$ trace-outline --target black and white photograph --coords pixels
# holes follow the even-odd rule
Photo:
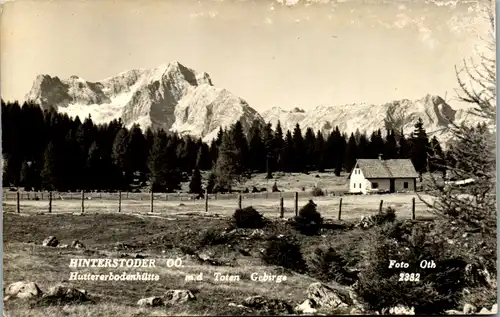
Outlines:
[[[1,0],[0,5],[0,69],[2,180],[2,301],[4,317],[128,316],[141,317],[154,316],[497,315],[497,253],[496,2],[485,0]]]

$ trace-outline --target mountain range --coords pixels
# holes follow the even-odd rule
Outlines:
[[[357,130],[369,132],[378,129],[392,128],[410,133],[417,118],[422,117],[427,132],[445,140],[450,136],[444,131],[450,122],[460,123],[465,120],[474,123],[479,120],[467,116],[467,110],[455,110],[439,96],[427,95],[417,100],[399,100],[377,105],[368,104],[320,105],[308,112],[297,108],[290,111],[274,107],[260,114],[244,100],[225,89],[214,86],[208,73],[195,71],[177,62],[173,62],[151,69],[136,69],[127,71],[106,79],[95,82],[87,81],[75,75],[65,80],[45,75],[38,75],[25,99],[37,103],[45,109],[51,106],[60,112],[64,112],[73,117],[86,117],[90,114],[94,122],[103,124],[120,117],[127,127],[137,123],[144,129],[148,127],[163,129],[202,138],[209,143],[217,134],[219,127],[228,127],[239,119],[247,133],[253,121],[269,122],[275,127],[279,120],[284,131],[293,129],[299,123],[303,131],[309,127],[326,134],[330,132],[338,126],[341,131],[349,134]]]

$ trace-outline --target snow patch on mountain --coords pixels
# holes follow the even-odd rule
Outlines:
[[[89,82],[75,75],[64,80],[46,75],[37,76],[32,88],[26,96],[26,100],[36,102],[44,108],[52,107],[73,117],[91,117],[95,123],[106,123],[120,117],[127,127],[138,124],[144,129],[151,127],[209,139],[211,135],[216,135],[220,126],[227,127],[239,120],[244,121],[244,129],[249,129],[253,120],[262,120],[261,116],[242,99],[225,90],[213,86],[210,76],[204,72],[197,72],[175,61],[150,69],[133,69],[96,82]]]
[[[326,135],[338,127],[340,131],[348,134],[355,133],[357,129],[361,132],[365,131],[369,134],[379,129],[384,133],[387,127],[398,131],[403,130],[405,134],[412,133],[417,118],[422,118],[425,127],[429,135],[435,135],[440,139],[448,139],[449,135],[446,131],[451,122],[458,123],[465,121],[469,124],[475,124],[480,121],[476,119],[472,120],[468,119],[464,110],[455,110],[440,97],[433,95],[427,95],[417,100],[397,100],[383,104],[376,105],[364,103],[360,104],[332,105],[321,105],[310,111],[303,113],[288,111],[275,107],[263,113],[264,121],[272,123],[275,128],[278,119],[284,130],[292,130],[298,122],[303,131],[311,127],[315,132],[320,131]]]
[[[263,117],[265,121],[272,124],[273,128],[275,128],[279,120],[282,130],[286,132],[287,130],[293,131],[296,124],[302,122],[306,117],[306,113],[302,110],[296,108],[290,111],[284,110],[279,107],[274,107],[262,113],[262,117]]]

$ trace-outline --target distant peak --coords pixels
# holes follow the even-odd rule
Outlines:
[[[422,99],[425,102],[430,102],[434,104],[437,104],[446,103],[444,99],[438,95],[434,95],[428,94]]]
[[[305,113],[305,110],[303,109],[301,109],[297,107],[294,108],[289,112],[294,113]]]

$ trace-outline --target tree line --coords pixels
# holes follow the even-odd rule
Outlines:
[[[216,138],[209,144],[197,138],[149,128],[144,131],[137,125],[126,128],[120,118],[105,124],[95,124],[90,116],[81,121],[79,117],[72,118],[51,108],[44,110],[34,103],[5,102],[1,100],[2,123],[3,187],[13,186],[27,189],[68,191],[83,190],[130,190],[148,185],[156,192],[171,192],[180,189],[180,183],[191,178],[190,192],[202,192],[201,171],[211,171],[206,188],[210,191],[228,191],[239,181],[256,173],[264,173],[271,179],[274,172],[302,172],[332,170],[339,177],[343,171],[349,172],[354,166],[357,158],[378,158],[380,154],[386,159],[406,158],[411,159],[419,173],[424,173],[429,168],[435,171],[444,164],[434,164],[427,157],[439,157],[446,158],[437,139],[428,137],[421,118],[415,124],[415,129],[409,138],[401,131],[388,130],[383,135],[380,129],[368,135],[358,130],[349,135],[340,131],[338,127],[326,135],[308,128],[303,132],[298,123],[292,131],[283,131],[279,122],[273,130],[271,123],[264,124],[255,120],[247,136],[240,121],[225,129],[220,128]]]

